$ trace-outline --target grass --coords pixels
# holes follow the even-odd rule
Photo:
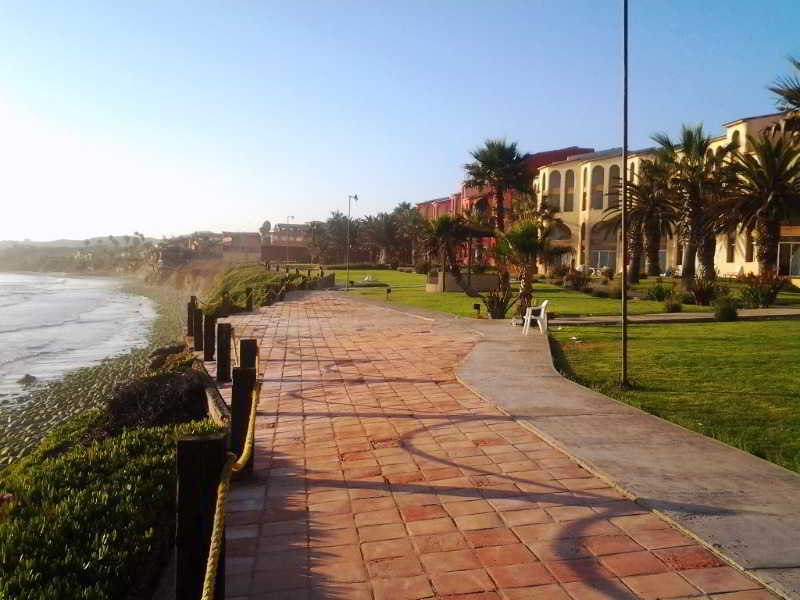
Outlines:
[[[716,323],[632,325],[629,330],[629,355],[630,377],[635,389],[622,392],[617,385],[619,374],[619,329],[615,327],[564,327],[551,330],[556,366],[567,376],[589,387],[704,435],[712,437],[794,471],[800,471],[800,371],[797,358],[800,354],[800,320]],[[574,335],[581,343],[570,340]]]
[[[779,293],[776,301],[775,306],[800,307],[800,292],[794,291],[784,291]],[[648,289],[657,285],[659,278],[655,277],[649,277],[641,280],[638,284],[633,286],[633,291],[644,292]],[[724,286],[730,288],[733,293],[737,295],[741,289],[745,287],[744,283],[731,279],[720,279],[719,283]],[[667,287],[672,287],[674,282],[679,288],[681,284],[680,278],[661,278],[661,283]],[[694,306],[684,306],[685,310],[689,311],[696,312]]]

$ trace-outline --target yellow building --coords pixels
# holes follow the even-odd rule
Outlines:
[[[541,167],[533,183],[537,199],[555,207],[563,224],[552,236],[555,244],[569,246],[574,252],[563,256],[563,260],[577,268],[594,269],[610,267],[617,271],[621,268],[621,248],[616,235],[606,233],[598,224],[609,206],[619,205],[620,195],[614,192],[614,184],[621,179],[622,158],[621,147],[609,150],[577,155]],[[724,277],[759,271],[753,240],[743,233],[735,236],[720,236],[717,241],[715,263],[718,273]],[[715,151],[732,141],[743,145],[747,152],[747,136],[757,137],[768,127],[778,122],[783,112],[735,120],[724,124],[725,134],[712,139],[711,150]],[[777,269],[781,275],[800,278],[800,221],[782,226]],[[659,260],[661,273],[671,269],[680,269],[682,261],[682,247],[676,235],[669,239],[663,239]],[[628,158],[629,180],[634,180],[642,160],[654,158],[652,149],[629,152]]]

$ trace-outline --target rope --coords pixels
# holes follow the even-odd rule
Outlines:
[[[254,441],[254,433],[257,407],[260,393],[261,383],[257,382],[252,394],[252,403],[247,433],[242,454],[238,459],[230,452],[221,473],[220,482],[218,486],[212,533],[211,537],[201,600],[213,600],[214,594],[214,587],[219,560],[222,550],[225,516],[225,504],[232,473],[242,471],[252,456]]]

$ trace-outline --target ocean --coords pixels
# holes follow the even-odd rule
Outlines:
[[[0,273],[0,412],[11,410],[24,403],[32,387],[57,380],[71,370],[95,364],[106,358],[126,353],[133,347],[146,345],[150,326],[156,315],[153,303],[147,298],[123,292],[123,282],[111,278],[93,277],[74,277],[65,275]],[[25,385],[19,381],[27,375],[35,377],[34,383]]]

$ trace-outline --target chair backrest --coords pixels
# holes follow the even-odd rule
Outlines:
[[[542,304],[540,308],[541,308],[541,311],[540,316],[546,316],[546,310],[548,303],[549,305],[549,300],[545,300]]]

